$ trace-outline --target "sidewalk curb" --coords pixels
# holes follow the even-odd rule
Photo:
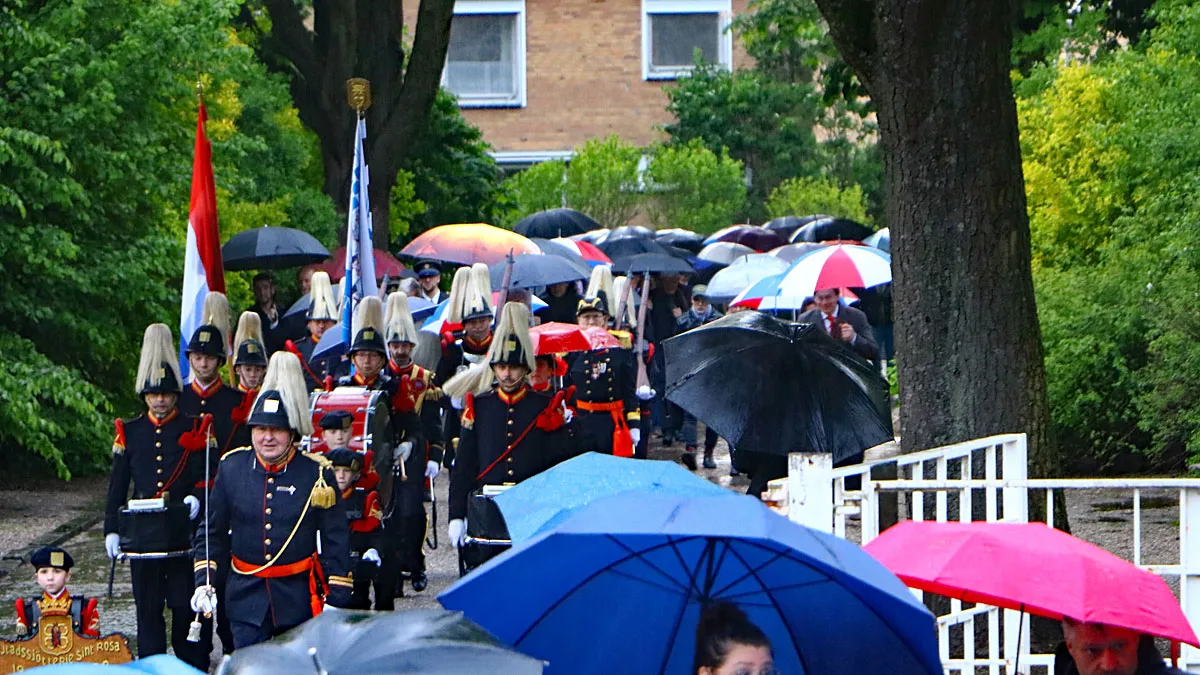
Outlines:
[[[11,553],[0,560],[0,579],[8,576],[27,563],[29,556],[38,549],[48,546],[59,546],[85,531],[103,519],[104,499],[100,498],[86,505],[84,513],[60,525],[25,547]]]

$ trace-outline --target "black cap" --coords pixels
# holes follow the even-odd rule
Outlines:
[[[141,395],[152,393],[169,393],[180,394],[182,391],[181,383],[177,380],[174,368],[165,361],[160,364],[159,382],[152,386],[148,379],[140,389]]]
[[[246,339],[240,344],[234,361],[236,365],[256,365],[266,367],[268,364],[267,356],[263,344],[259,341],[255,339]]]
[[[253,409],[247,420],[247,427],[265,426],[296,431],[289,420],[286,408],[280,390],[270,390],[260,394],[256,401]]]
[[[219,329],[212,325],[205,324],[198,327],[189,341],[184,354],[202,354],[220,358],[223,363],[226,356],[226,350],[224,338]]]
[[[351,355],[360,351],[368,351],[375,352],[387,357],[388,353],[381,331],[369,326],[361,329],[355,337],[350,349],[348,350]]]
[[[432,260],[421,260],[415,264],[413,268],[416,273],[417,277],[441,276],[442,271],[441,265],[437,262]]]
[[[608,307],[607,297],[605,291],[598,291],[596,296],[590,296],[582,298],[579,302],[577,308],[577,316],[592,311],[597,311],[605,315],[610,315]]]
[[[529,364],[525,354],[524,349],[520,341],[515,334],[510,334],[501,344],[498,352],[490,361],[490,365],[503,364],[528,367]]]
[[[319,423],[320,428],[327,430],[348,430],[352,428],[354,418],[349,412],[342,410],[333,410],[323,415]]]
[[[73,567],[74,562],[70,554],[63,549],[56,547],[44,547],[34,552],[30,557],[30,563],[35,570],[47,567],[57,568],[69,571]]]
[[[356,472],[362,470],[362,457],[355,451],[348,448],[336,448],[325,453],[325,458],[329,460],[334,467],[344,467],[349,468]]]

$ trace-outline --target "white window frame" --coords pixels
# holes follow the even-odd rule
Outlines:
[[[515,98],[503,97],[488,98],[484,97],[461,98],[456,96],[460,108],[523,108],[527,106],[526,49],[526,0],[457,0],[454,4],[454,16],[471,15],[516,14],[516,35],[514,35],[517,94]],[[444,66],[442,76],[442,86],[446,86],[446,69]],[[447,53],[447,66],[449,62]]]
[[[654,68],[652,62],[651,15],[666,14],[718,13],[719,17],[718,62],[720,66],[732,70],[733,39],[732,32],[729,28],[732,20],[732,0],[642,0],[642,60],[644,80],[672,80],[688,74],[694,69],[691,65],[674,68]]]

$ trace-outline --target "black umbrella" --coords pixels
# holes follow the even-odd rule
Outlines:
[[[646,253],[613,260],[612,268],[613,273],[630,274],[649,273],[672,274],[689,274],[694,273],[693,267],[686,261],[673,256],[653,253]]]
[[[687,250],[694,254],[698,253],[703,248],[705,236],[688,230],[677,228],[658,231],[654,237],[657,242],[668,246],[672,246]]]
[[[860,241],[872,234],[873,230],[866,226],[850,219],[842,218],[826,218],[813,221],[799,228],[792,236],[790,241],[794,243],[801,242],[815,242],[841,240],[846,241]]]
[[[831,452],[835,462],[861,455],[865,449],[893,440],[887,383],[874,367],[816,325],[785,322],[759,312],[739,312],[664,341],[668,399],[710,426],[740,450],[782,455],[796,451]]]
[[[653,240],[655,237],[655,232],[647,227],[632,225],[628,225],[615,228],[608,234],[607,241],[611,241],[631,238],[636,239],[648,239]]]
[[[763,227],[780,233],[783,237],[788,237],[799,228],[807,224],[818,220],[830,218],[829,215],[820,215],[796,216],[785,216],[774,219],[764,224]]]
[[[597,245],[610,259],[615,260],[641,254],[648,253],[671,256],[672,252],[665,246],[652,239],[627,237],[619,239],[610,238]]]
[[[330,252],[315,238],[306,232],[292,228],[264,226],[247,230],[231,237],[222,248],[222,257],[225,269],[232,271],[282,269],[297,267],[322,262],[331,257]]]
[[[491,675],[532,675],[543,673],[543,662],[523,655],[497,641],[488,632],[456,612],[434,609],[375,613],[342,611],[323,613],[282,636],[269,642],[237,650],[221,670],[227,675],[259,675],[319,673],[425,673],[429,674],[480,673]]]
[[[539,255],[523,254],[515,258],[509,288],[526,289],[579,280],[589,279],[591,272],[587,265],[577,265],[565,258],[553,255]],[[490,267],[491,287],[498,290],[502,286],[506,264],[497,264]]]
[[[513,230],[518,233],[530,238],[538,237],[547,239],[579,235],[603,227],[590,217],[576,210],[567,208],[557,208],[538,212],[530,215],[520,220],[513,226]]]

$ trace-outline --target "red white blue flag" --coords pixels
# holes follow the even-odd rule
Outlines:
[[[193,333],[203,323],[202,310],[205,297],[209,291],[225,292],[225,286],[218,227],[215,187],[213,174],[211,146],[206,136],[205,127],[208,115],[202,101],[199,108],[195,145],[191,195],[185,258],[180,326],[180,364],[184,379],[188,377],[187,345]]]

